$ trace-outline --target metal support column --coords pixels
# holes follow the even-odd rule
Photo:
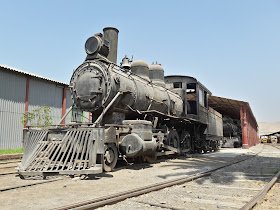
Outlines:
[[[242,130],[242,147],[243,149],[247,149],[249,148],[248,141],[248,129],[247,112],[247,107],[245,106],[241,107],[240,108],[240,115]]]
[[[62,106],[62,117],[61,115],[62,119],[64,115],[65,115],[66,111],[66,87],[64,87],[63,90]],[[65,117],[62,122],[61,123],[61,124],[65,124]]]
[[[25,113],[29,112],[28,111],[28,107],[29,95],[29,78],[31,77],[27,76],[26,79],[26,90],[25,105]],[[24,124],[24,129],[28,128],[26,126],[27,122],[27,120]]]

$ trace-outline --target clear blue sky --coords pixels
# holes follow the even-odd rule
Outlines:
[[[164,66],[166,75],[175,74],[187,75],[195,77],[205,85],[214,95],[248,101],[258,121],[275,122],[280,121],[280,112],[279,108],[280,100],[280,64],[279,60],[280,44],[280,1],[274,0],[265,0],[261,1],[253,0],[231,0],[155,1],[71,1],[3,1],[0,4],[1,11],[0,16],[0,63],[18,68],[47,77],[69,83],[73,69],[77,68],[85,59],[84,44],[88,37],[102,30],[105,26],[114,26],[120,30],[119,39],[118,62],[126,55],[134,55],[134,60],[139,59],[145,60],[149,64],[156,60]]]

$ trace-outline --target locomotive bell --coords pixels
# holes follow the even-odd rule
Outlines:
[[[121,66],[121,68],[128,69],[130,69],[131,68],[130,63],[133,61],[131,60],[125,55],[124,59],[123,57],[121,64],[120,62]]]

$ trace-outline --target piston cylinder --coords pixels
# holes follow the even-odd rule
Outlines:
[[[124,120],[123,123],[125,125],[130,125],[132,129],[130,134],[126,135],[123,139],[120,145],[120,149],[122,153],[123,154],[130,158],[131,158],[144,155],[151,155],[155,153],[156,152],[157,144],[155,139],[153,139],[152,134],[152,123],[148,121],[142,120]]]
[[[120,149],[122,153],[123,154],[130,158],[133,158],[138,156],[147,155],[151,155],[155,153],[157,146],[157,144],[155,140],[145,141],[136,134],[127,134],[123,139],[120,145]]]

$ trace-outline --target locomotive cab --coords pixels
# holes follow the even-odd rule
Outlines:
[[[183,100],[184,104],[184,116],[187,118],[195,119],[195,120],[200,122],[204,124],[208,124],[208,96],[213,94],[208,90],[208,89],[197,80],[195,78],[187,76],[179,76],[175,75],[175,76],[171,75],[173,76],[166,76],[165,79],[165,83],[167,88],[176,93],[180,95]]]
[[[219,145],[223,135],[223,129],[222,115],[210,107],[208,105],[208,96],[212,94],[207,88],[196,79],[192,77],[186,76],[181,76],[166,76],[165,81],[166,87],[172,91],[180,95],[183,101],[184,113],[184,118],[191,121],[192,125],[187,128],[193,139],[193,150],[195,151],[202,152],[211,151],[211,148],[215,148]]]

